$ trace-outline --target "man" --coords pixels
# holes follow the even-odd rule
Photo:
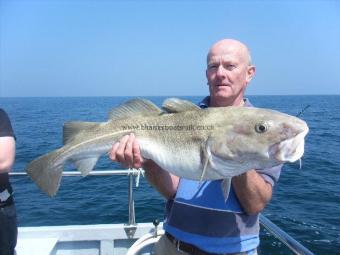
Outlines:
[[[10,255],[14,254],[14,250],[16,245],[17,239],[17,235],[16,212],[12,195],[12,188],[9,181],[9,177],[8,173],[11,169],[15,159],[15,138],[10,121],[6,113],[0,108],[0,255]]]
[[[266,206],[272,195],[272,187],[279,176],[281,167],[262,170],[251,169],[242,175],[232,178],[232,187],[228,198],[225,202],[221,186],[222,180],[199,182],[177,177],[162,169],[152,161],[142,159],[137,139],[131,134],[122,138],[119,143],[114,144],[110,153],[110,158],[115,161],[121,162],[124,166],[137,168],[142,167],[146,170],[146,176],[148,180],[164,197],[168,199],[166,220],[163,225],[166,233],[155,246],[156,254],[257,254],[256,249],[259,243],[259,212]],[[206,98],[200,103],[200,107],[243,106],[247,107],[251,106],[248,100],[244,99],[245,88],[255,74],[255,68],[251,63],[251,58],[248,48],[240,42],[232,39],[224,39],[214,44],[208,53],[206,75],[208,81],[210,96]]]

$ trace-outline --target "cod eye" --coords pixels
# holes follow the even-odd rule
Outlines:
[[[258,133],[263,133],[267,131],[268,129],[268,124],[264,122],[259,122],[261,123],[257,123],[255,126],[255,131]]]

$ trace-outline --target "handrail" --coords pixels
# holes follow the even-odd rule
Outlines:
[[[92,176],[102,176],[121,175],[130,175],[137,176],[141,170],[133,169],[118,169],[116,170],[94,170],[92,171],[87,175]],[[62,174],[62,176],[83,176],[81,172],[77,171],[64,171]],[[25,172],[14,172],[16,171],[8,173],[11,176],[26,176],[29,175]]]
[[[261,225],[265,228],[272,234],[289,248],[294,254],[301,255],[311,255],[315,254],[313,253],[283,230],[275,224],[262,214],[260,214],[260,221]]]
[[[313,253],[283,230],[272,222],[268,218],[261,214],[260,215],[260,221],[261,225],[265,228],[278,239],[290,249],[294,254],[301,255],[313,255]],[[133,193],[133,176],[139,178],[140,174],[144,172],[144,170],[130,169],[126,170],[122,169],[115,170],[93,170],[87,175],[92,176],[100,176],[121,175],[125,175],[129,176],[128,205],[129,203],[129,215],[128,226],[136,225],[135,217],[135,213]],[[75,171],[65,171],[61,174],[64,176],[82,176],[81,172]],[[12,176],[25,176],[28,174],[25,172],[10,172],[9,174]]]
[[[121,175],[125,175],[129,176],[129,190],[128,197],[129,213],[128,224],[126,225],[131,226],[136,225],[135,214],[134,204],[133,191],[133,177],[135,176],[139,177],[142,172],[143,175],[144,170],[142,169],[119,169],[115,170],[94,170],[87,174],[90,176],[102,176]],[[83,176],[81,172],[77,171],[63,171],[62,176]],[[10,176],[26,176],[29,175],[25,172],[9,172]]]
[[[135,217],[135,209],[134,205],[133,190],[133,174],[129,175],[129,190],[128,195],[129,213],[129,218],[128,225],[134,225],[136,224]]]

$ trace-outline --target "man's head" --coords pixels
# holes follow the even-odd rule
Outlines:
[[[255,73],[255,67],[251,65],[251,57],[248,48],[242,43],[236,40],[230,39],[223,39],[214,44],[209,51],[207,58],[207,65],[206,76],[208,80],[210,95],[210,106],[220,106],[241,105],[243,98],[245,89],[247,85],[251,80]]]

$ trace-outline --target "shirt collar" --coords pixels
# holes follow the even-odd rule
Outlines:
[[[198,104],[200,108],[205,109],[203,108],[208,108],[210,103],[210,96],[206,96],[201,102],[198,103],[200,104]],[[247,107],[251,107],[253,106],[250,102],[248,98],[244,98],[243,101],[244,99],[244,105],[242,106]]]

